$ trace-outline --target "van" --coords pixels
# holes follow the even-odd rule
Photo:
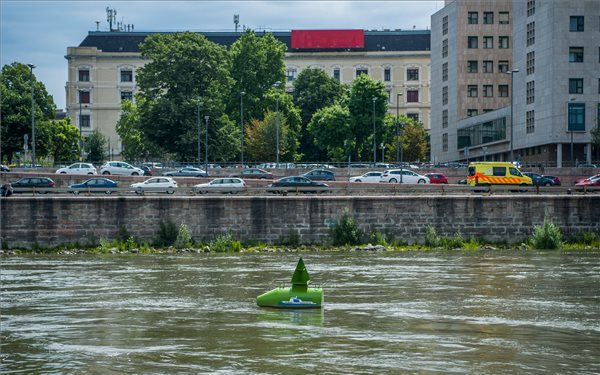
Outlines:
[[[525,175],[513,164],[509,162],[474,162],[469,164],[468,171],[467,184],[470,186],[506,185],[532,185],[533,183],[531,178]]]

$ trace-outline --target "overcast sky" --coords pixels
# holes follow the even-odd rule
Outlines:
[[[36,66],[34,72],[38,80],[43,82],[59,108],[65,109],[65,86],[67,78],[67,62],[65,58],[67,47],[79,45],[90,31],[96,31],[96,21],[100,21],[99,31],[108,31],[106,8],[117,9],[117,21],[134,25],[136,31],[234,31],[233,14],[239,14],[241,26],[257,30],[288,31],[294,29],[414,29],[430,29],[430,15],[443,8],[443,1],[416,0],[358,1],[217,1],[100,1],[0,0],[0,60],[2,67],[15,61]]]

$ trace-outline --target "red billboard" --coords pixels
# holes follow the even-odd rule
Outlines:
[[[292,30],[291,37],[291,49],[321,49],[354,48],[364,48],[364,30]]]

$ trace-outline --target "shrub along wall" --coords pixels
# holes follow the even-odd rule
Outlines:
[[[265,197],[243,196],[229,197],[213,196],[184,197],[158,196],[126,197],[12,197],[1,201],[1,234],[4,246],[10,248],[39,246],[50,247],[77,242],[81,244],[98,243],[100,238],[114,239],[121,225],[138,240],[151,242],[155,239],[161,223],[170,220],[177,224],[186,224],[194,241],[209,241],[221,234],[231,233],[234,238],[242,241],[272,244],[281,242],[293,232],[298,233],[302,244],[321,244],[329,242],[329,230],[344,209],[348,209],[363,231],[368,232],[372,230],[388,234],[407,243],[424,243],[427,225],[432,225],[440,235],[451,236],[460,231],[465,238],[472,236],[488,241],[517,242],[531,236],[534,226],[542,224],[546,214],[568,235],[584,231],[600,231],[600,195],[580,195],[548,196],[517,194],[497,196],[401,196],[371,197],[279,196]]]

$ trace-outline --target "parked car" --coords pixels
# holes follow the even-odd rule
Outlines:
[[[554,186],[554,180],[534,172],[523,172],[523,175],[527,176],[531,178],[534,186]]]
[[[273,175],[272,173],[259,168],[247,168],[242,170],[233,172],[228,175],[230,177],[234,177],[250,179],[273,179]]]
[[[0,172],[10,172],[10,168],[8,166],[1,164],[0,165]]]
[[[575,182],[576,186],[579,182],[580,183],[591,180],[595,180],[599,178],[600,178],[600,174],[598,174],[585,178],[581,179],[577,179]]]
[[[410,170],[404,169],[399,169],[395,170],[386,170],[380,178],[380,182],[397,183],[410,183],[414,184],[418,183],[422,183],[426,184],[430,182],[429,178],[423,175],[418,174]]]
[[[46,194],[50,193],[56,185],[52,179],[45,177],[24,177],[11,184],[13,189],[13,193],[23,193],[34,192]]]
[[[160,193],[163,192],[169,194],[173,194],[177,188],[177,182],[173,178],[167,177],[153,177],[145,181],[129,185],[138,194],[142,194],[146,192],[156,192]]]
[[[160,175],[165,176],[176,176],[199,177],[208,177],[208,173],[200,168],[187,166],[189,167],[187,167],[181,168],[175,171],[164,172]]]
[[[364,175],[350,177],[348,182],[371,182],[378,183],[383,172],[371,171],[363,174]]]
[[[324,183],[312,180],[303,176],[287,176],[274,181],[268,187],[267,191],[274,193],[281,193],[285,194],[289,191],[294,191],[296,187],[299,192],[308,193],[317,193],[324,190],[329,186]],[[312,190],[309,188],[316,188],[316,190]],[[278,189],[283,188],[285,189]]]
[[[145,164],[143,164],[138,167],[143,171],[143,175],[146,176],[152,176],[152,168]]]
[[[246,185],[242,179],[233,177],[229,177],[225,178],[217,178],[207,183],[199,184],[193,186],[193,192],[202,194],[213,193],[223,193],[236,194],[246,189]]]
[[[58,174],[83,174],[96,175],[97,171],[93,164],[87,163],[75,163],[66,167],[60,168],[55,172]]]
[[[548,179],[552,180],[555,186],[561,186],[561,179],[559,177],[555,176],[547,175],[543,175],[544,178],[548,178]]]
[[[448,184],[448,179],[446,175],[442,173],[428,173],[424,175],[429,178],[431,184]]]
[[[100,172],[103,175],[123,175],[140,176],[144,174],[143,170],[135,167],[125,162],[117,161],[108,161],[101,167]]]
[[[593,164],[584,163],[582,164],[578,164],[577,167],[580,168],[597,168],[597,165]]]
[[[69,185],[68,191],[76,195],[81,192],[100,193],[111,194],[118,186],[118,182],[111,180],[107,178],[97,177],[99,178],[91,178],[81,183]]]
[[[302,176],[311,180],[316,181],[335,181],[335,177],[334,172],[330,171],[331,170],[319,169],[315,169],[310,171],[303,174]]]
[[[162,169],[163,167],[161,163],[150,162],[146,162],[141,165],[149,167],[151,169]]]

